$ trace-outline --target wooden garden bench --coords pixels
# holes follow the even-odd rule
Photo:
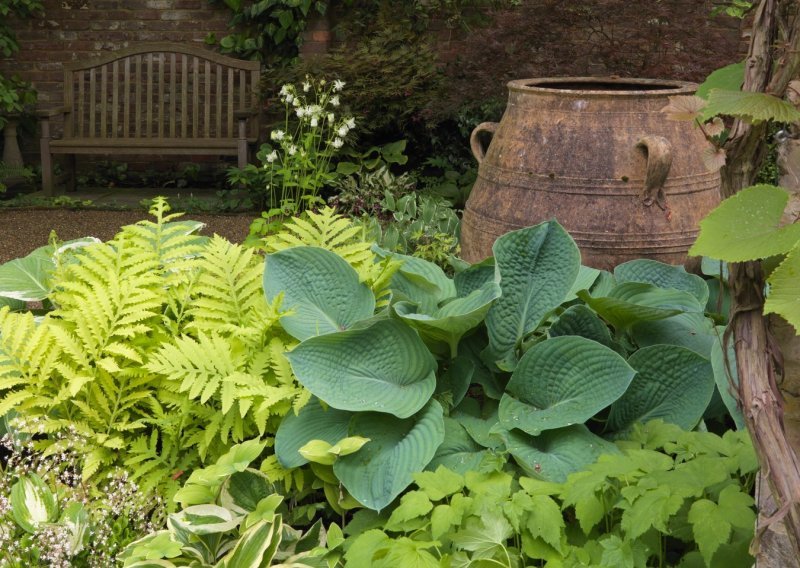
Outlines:
[[[248,163],[248,146],[256,142],[258,131],[258,101],[257,90],[260,66],[259,62],[238,60],[194,46],[170,43],[144,43],[102,56],[64,64],[64,107],[38,112],[42,126],[41,149],[43,189],[49,194],[54,193],[53,156],[60,154],[69,156],[70,190],[75,188],[75,155],[237,155],[239,168]],[[63,135],[57,139],[52,138],[51,119],[63,115]]]

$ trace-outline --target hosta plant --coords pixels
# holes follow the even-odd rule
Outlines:
[[[645,260],[622,264],[611,274],[581,266],[577,245],[555,221],[506,234],[494,245],[495,258],[466,268],[451,279],[434,263],[374,248],[374,262],[393,260],[401,264],[387,281],[389,303],[381,303],[356,269],[334,252],[317,247],[293,246],[267,255],[263,286],[269,302],[280,297],[286,310],[280,325],[300,343],[287,355],[295,375],[314,397],[303,407],[283,420],[275,438],[275,451],[282,468],[296,468],[311,461],[313,471],[330,486],[327,495],[336,509],[344,510],[358,504],[379,511],[389,506],[408,486],[416,473],[443,465],[462,473],[510,453],[517,467],[535,477],[557,482],[616,448],[609,440],[625,435],[638,422],[659,418],[691,430],[705,417],[725,412],[725,403],[736,412],[723,365],[714,364],[720,356],[719,331],[704,311],[710,295],[706,281],[679,268]],[[354,438],[367,441],[350,453],[324,453]]]

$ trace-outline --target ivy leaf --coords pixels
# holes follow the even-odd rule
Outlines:
[[[773,313],[778,314],[794,327],[795,331],[800,335],[800,246],[796,246],[771,274],[768,279],[770,290],[764,306],[764,313]]]
[[[708,95],[708,104],[703,113],[704,117],[709,118],[718,115],[724,115],[736,117],[754,123],[770,120],[777,122],[791,123],[800,121],[800,112],[790,103],[772,95],[758,92],[736,91],[721,89],[712,89]]]
[[[727,542],[733,526],[745,529],[752,528],[755,518],[755,514],[753,510],[753,499],[748,495],[742,493],[737,485],[730,485],[721,491],[719,498],[719,505],[708,499],[701,499],[693,503],[689,511],[688,519],[692,526],[694,536],[704,560],[710,565],[715,552],[723,544]]]
[[[755,260],[786,253],[793,249],[800,239],[800,223],[779,227],[784,209],[790,197],[786,190],[771,185],[757,185],[744,189],[721,203],[700,223],[700,234],[688,254],[695,256],[706,256],[729,262],[739,262]]]

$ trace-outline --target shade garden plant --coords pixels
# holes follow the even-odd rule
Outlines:
[[[97,494],[104,480],[123,474],[144,494],[162,498],[166,522],[118,537],[125,566],[452,566],[481,565],[732,566],[750,562],[745,550],[752,535],[752,476],[757,466],[745,432],[708,433],[740,422],[720,339],[725,321],[717,300],[726,291],[708,263],[708,279],[654,261],[638,260],[621,265],[612,273],[581,266],[576,243],[554,220],[508,234],[497,241],[493,257],[475,265],[452,261],[453,277],[432,262],[379,248],[361,227],[326,207],[291,219],[254,249],[195,234],[199,225],[171,214],[165,200],[154,202],[153,220],[126,227],[111,241],[56,242],[0,268],[0,405],[10,424],[7,436],[37,457],[73,450],[67,484],[20,470],[9,487],[31,512],[50,497],[61,499],[77,484]],[[31,535],[24,525],[10,507],[0,509],[5,525]],[[36,522],[47,528],[65,522],[62,513],[47,514]]]

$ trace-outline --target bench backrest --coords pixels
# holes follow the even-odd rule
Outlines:
[[[64,65],[64,100],[66,108],[72,110],[65,117],[64,138],[238,138],[236,112],[256,109],[258,104],[257,90],[260,66],[259,62],[238,60],[194,46],[169,43],[146,43],[80,62],[71,62]],[[256,137],[257,124],[251,120],[247,136]]]

